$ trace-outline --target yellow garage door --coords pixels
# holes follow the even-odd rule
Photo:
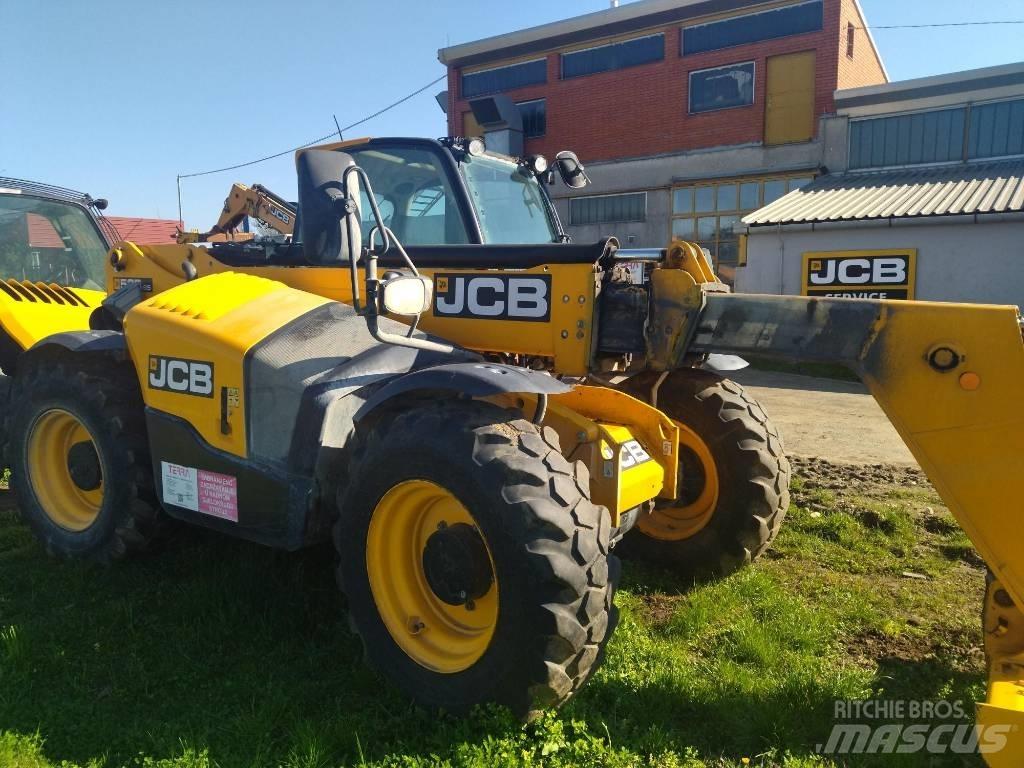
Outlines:
[[[805,52],[769,57],[767,61],[765,143],[771,145],[808,141],[814,135],[815,52]]]
[[[484,137],[484,131],[482,127],[475,118],[472,110],[467,110],[463,115],[463,137]]]

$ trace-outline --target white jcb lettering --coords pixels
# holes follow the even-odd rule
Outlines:
[[[510,317],[544,318],[548,311],[548,304],[546,296],[546,283],[532,278],[511,278],[509,282],[508,313]]]
[[[451,287],[447,295],[443,295],[439,293],[436,296],[436,306],[439,314],[452,315],[457,315],[463,312],[465,305],[465,278],[458,277],[448,279]]]
[[[189,365],[183,361],[177,360],[172,360],[167,362],[167,384],[170,389],[176,391],[188,391],[189,379]]]
[[[488,317],[503,315],[505,308],[505,302],[497,297],[504,295],[504,283],[500,278],[494,277],[473,278],[469,283],[468,296],[468,309],[474,315]],[[485,303],[489,298],[491,303]]]
[[[872,273],[872,266],[870,260],[863,258],[852,259],[844,260],[839,263],[838,272],[839,281],[843,284],[864,284],[870,282]]]
[[[213,390],[212,373],[212,368],[204,364],[194,364],[190,367],[189,376],[189,383],[188,388],[191,393],[202,395],[211,395]]]
[[[210,363],[152,356],[150,360],[149,371],[149,386],[153,389],[184,393],[206,397],[212,397],[214,388],[214,368]]]
[[[902,284],[907,282],[907,268],[905,260],[901,258],[876,258],[873,263],[873,283],[894,284]]]

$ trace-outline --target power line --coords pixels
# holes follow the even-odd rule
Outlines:
[[[367,122],[389,111],[416,96],[441,81],[447,78],[447,73],[407,95],[370,115],[339,129],[338,128],[323,136],[288,149],[256,159],[220,168],[178,175],[178,179],[190,178],[215,174],[247,167],[290,154],[298,150],[324,141]]]
[[[912,24],[886,25],[873,25],[865,27],[859,27],[859,29],[878,30],[903,29],[911,29],[953,27],[981,26],[1004,25],[1019,25],[1024,24],[1024,20],[998,20],[996,21],[982,21],[960,22],[934,23]]]

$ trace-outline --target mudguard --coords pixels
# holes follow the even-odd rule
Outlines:
[[[564,394],[570,391],[571,387],[549,375],[509,365],[484,362],[458,362],[417,370],[397,378],[375,391],[355,413],[355,422],[360,421],[382,404],[400,395],[419,390],[444,390],[472,397],[483,397],[506,393],[522,393],[550,395]]]
[[[29,351],[36,351],[48,348],[59,348],[73,352],[94,352],[113,353],[124,352],[127,348],[124,333],[115,331],[97,331],[91,330],[57,333],[42,339],[33,345]]]

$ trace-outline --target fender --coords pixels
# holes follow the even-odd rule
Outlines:
[[[92,330],[57,333],[42,339],[29,348],[28,352],[35,352],[46,349],[58,348],[72,352],[104,353],[111,354],[124,353],[127,348],[123,332],[104,330]]]
[[[485,362],[461,362],[440,365],[415,371],[395,379],[374,392],[355,414],[355,421],[359,422],[379,406],[399,395],[418,390],[445,390],[474,397],[481,397],[505,393],[525,393],[551,395],[564,394],[571,390],[570,386],[546,374],[509,365]]]

